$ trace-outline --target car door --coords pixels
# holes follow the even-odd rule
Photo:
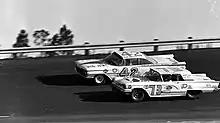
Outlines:
[[[162,94],[165,96],[183,96],[185,93],[186,92],[182,90],[182,86],[184,86],[180,84],[180,81],[183,81],[179,79],[179,75],[177,74],[171,74],[173,75],[167,74],[167,75],[165,74],[163,75],[162,76],[163,80],[165,84],[164,85],[162,90]]]
[[[124,61],[124,65],[123,66],[119,66],[118,69],[118,76],[122,76],[120,77],[125,76],[133,76],[138,74],[139,72],[138,63],[138,59],[134,58],[130,59],[125,59]]]

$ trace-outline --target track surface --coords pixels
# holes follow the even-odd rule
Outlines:
[[[111,91],[109,85],[97,86],[92,85],[91,81],[83,79],[76,74],[74,70],[75,65],[74,61],[78,59],[97,58],[101,58],[106,55],[99,56],[97,55],[87,57],[81,56],[49,58],[33,59],[7,60],[2,61],[0,72],[0,116],[8,115],[15,118],[18,117],[24,120],[24,119],[51,120],[51,121],[61,119],[65,120],[69,119],[77,121],[92,120],[96,119],[101,120],[110,120],[114,119],[123,120],[138,120],[142,119],[151,120],[165,119],[169,120],[188,119],[216,119],[220,118],[220,92],[210,94],[202,95],[200,99],[196,100],[188,100],[185,98],[166,98],[160,99],[156,98],[151,100],[139,103],[132,103],[125,97],[114,95]],[[187,62],[187,68],[194,72],[204,72],[214,79],[220,80],[220,50],[216,49],[211,49],[209,50],[179,51],[168,52],[175,54],[176,59]],[[167,54],[166,52],[159,54]]]

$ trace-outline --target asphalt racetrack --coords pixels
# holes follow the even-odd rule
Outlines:
[[[138,103],[133,103],[126,97],[119,96],[112,93],[109,85],[98,86],[94,86],[90,80],[84,79],[77,75],[74,69],[75,66],[74,61],[78,59],[98,58],[102,58],[106,55],[95,55],[91,56],[81,56],[45,58],[33,59],[1,60],[0,73],[0,119],[8,117],[12,119],[20,118],[22,121],[27,120],[54,121],[78,121],[115,120],[119,121],[132,120],[179,120],[183,119],[187,120],[214,120],[220,118],[220,92],[202,95],[199,100],[189,100],[183,97],[173,98],[161,98],[163,99],[154,98],[150,100]],[[174,53],[177,60],[187,62],[187,68],[194,73],[207,73],[208,76],[214,79],[220,80],[220,49],[210,49],[208,50],[178,51],[169,52],[170,53]],[[167,54],[168,52],[162,52],[158,54]]]

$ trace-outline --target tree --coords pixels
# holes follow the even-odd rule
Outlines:
[[[74,33],[73,35],[72,32],[70,29],[69,30],[65,24],[60,28],[59,33],[56,33],[52,38],[51,46],[52,44],[52,46],[65,45],[69,45],[73,44]],[[62,51],[59,53],[63,54],[72,55],[73,53],[73,51]]]
[[[66,25],[63,25],[60,29],[60,34],[62,43],[60,44],[65,45],[71,45],[73,42],[74,35],[73,35],[71,30],[66,27]]]
[[[58,35],[57,32],[52,38],[51,46],[55,46],[62,45],[61,41],[61,37],[59,33]]]
[[[49,31],[48,31],[44,29],[39,29],[41,30],[36,30],[33,34],[34,39],[35,37],[34,41],[34,44],[38,46],[40,45],[41,46],[45,46],[49,44],[47,43],[51,43],[47,41],[49,41],[48,36],[50,35]]]
[[[67,27],[65,24],[60,28],[59,33],[55,34],[52,39],[52,43],[50,43],[54,46],[61,45],[69,45],[73,44],[73,41],[74,35],[73,35],[71,30],[67,28]]]
[[[25,31],[27,30],[21,29],[20,32],[19,32],[17,37],[16,38],[16,43],[13,44],[13,48],[26,47],[30,47],[28,44],[29,40],[28,37],[28,33]],[[13,58],[17,58],[17,56],[20,57],[24,56],[23,55],[23,53],[17,53],[19,54],[14,53],[13,56]]]
[[[34,39],[34,44],[37,46],[46,46],[51,45],[51,40],[47,37],[50,35],[49,31],[48,31],[44,29],[38,29],[40,30],[35,30],[32,36],[36,39]],[[49,52],[41,52],[41,55],[46,56],[44,55],[49,55],[50,57],[51,53]]]
[[[16,39],[16,43],[14,44],[13,45],[14,49],[16,47],[30,47],[28,44],[29,41],[28,37],[28,33],[25,31],[27,30],[21,29]]]

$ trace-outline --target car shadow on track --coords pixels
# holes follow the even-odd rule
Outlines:
[[[91,82],[93,81],[89,79],[86,79],[77,74],[69,74],[67,75],[57,75],[45,76],[43,75],[36,77],[37,79],[38,80],[44,84],[47,85],[62,86],[82,86],[95,85]]]
[[[88,102],[125,102],[129,103],[130,102],[134,102],[132,101],[130,96],[127,96],[115,93],[111,91],[95,91],[93,92],[82,92],[76,93],[74,94],[78,95],[81,100],[81,101]],[[162,98],[147,98],[142,102],[161,101],[172,101],[185,100],[189,100],[188,98],[184,97],[164,97]]]
[[[129,100],[130,99],[126,96],[118,95],[117,94],[112,92],[113,91],[95,91],[91,92],[84,92],[74,93],[82,100],[80,101],[91,102],[128,102]]]

